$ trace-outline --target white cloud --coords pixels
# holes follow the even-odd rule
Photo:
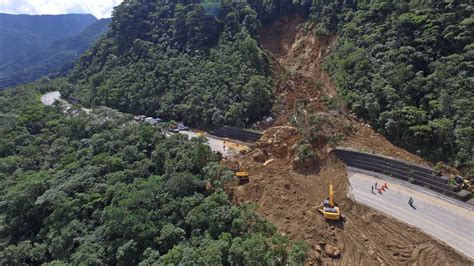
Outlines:
[[[98,18],[110,17],[113,7],[117,6],[123,0],[0,0],[0,13],[19,14],[56,14],[79,13],[88,13],[92,14]]]

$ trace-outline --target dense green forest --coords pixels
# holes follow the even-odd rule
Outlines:
[[[219,164],[218,159],[199,137],[191,140],[179,134],[168,137],[158,128],[133,122],[130,115],[102,107],[89,114],[80,111],[75,115],[63,114],[59,106],[45,107],[39,101],[40,94],[59,89],[64,96],[77,95],[88,106],[109,106],[128,113],[154,115],[186,122],[196,127],[210,128],[225,124],[243,126],[258,120],[271,110],[272,90],[269,60],[258,44],[257,31],[261,25],[291,13],[303,14],[318,25],[314,35],[338,34],[338,40],[327,66],[343,96],[352,110],[395,143],[435,161],[448,160],[473,175],[474,101],[472,81],[474,8],[465,1],[333,1],[329,0],[299,1],[178,1],[126,0],[115,9],[109,32],[78,61],[71,74],[65,79],[43,79],[35,83],[0,92],[0,265],[58,263],[102,265],[199,264],[275,265],[302,264],[308,247],[302,242],[291,243],[254,212],[251,205],[233,206],[223,191],[224,183],[233,179],[233,173]]]
[[[256,215],[251,206],[232,206],[223,190],[224,182],[233,179],[233,173],[218,164],[217,158],[204,143],[204,139],[187,140],[187,136],[179,134],[168,137],[150,125],[132,122],[130,116],[105,108],[99,108],[91,114],[63,115],[59,106],[45,107],[39,101],[39,92],[54,90],[61,82],[44,82],[0,92],[0,265],[37,265],[47,262],[89,265],[150,265],[155,263],[181,265],[219,265],[223,264],[246,265],[266,264],[271,265],[300,264],[304,261],[307,247],[303,242],[290,243],[287,238],[275,233],[275,228]]]
[[[55,77],[64,75],[74,67],[74,62],[87,50],[108,30],[110,19],[101,19],[87,27],[78,34],[71,37],[55,41],[51,45],[44,49],[39,48],[22,57],[16,59],[10,63],[0,67],[0,89],[34,81],[44,76]]]
[[[335,34],[339,36],[337,45],[327,65],[339,90],[355,113],[368,121],[381,133],[394,143],[435,162],[448,161],[472,175],[474,147],[474,106],[472,77],[473,29],[474,25],[473,6],[467,1],[378,1],[340,1],[318,0],[312,2],[277,0],[264,2],[251,0],[244,2],[218,1],[165,1],[137,0],[127,1],[115,10],[111,30],[103,40],[82,57],[69,80],[75,85],[62,93],[79,95],[88,105],[107,105],[129,113],[161,116],[170,119],[182,120],[195,127],[210,128],[222,125],[247,126],[270,111],[272,93],[268,59],[259,46],[257,32],[259,26],[285,15],[293,13],[303,14],[318,25],[314,33],[320,35]]]
[[[474,86],[473,82],[474,36],[474,6],[465,1],[361,1],[356,5],[344,5],[334,6],[326,12],[338,23],[332,24],[322,23],[323,32],[328,29],[336,29],[339,36],[338,44],[328,65],[338,88],[356,114],[368,120],[374,127],[394,143],[433,161],[450,161],[456,166],[464,169],[467,175],[474,175]]]
[[[215,1],[162,1],[141,0],[126,2],[115,9],[110,31],[104,39],[82,57],[72,74],[70,81],[78,84],[76,92],[89,105],[106,105],[128,113],[153,115],[180,120],[197,127],[208,128],[226,124],[230,125],[245,126],[259,119],[271,109],[271,85],[267,60],[254,37],[255,32],[260,25],[255,11],[245,2]],[[62,93],[68,95],[68,91]]]

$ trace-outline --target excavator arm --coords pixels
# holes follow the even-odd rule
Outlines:
[[[329,188],[329,206],[332,208],[334,208],[335,205],[334,200],[334,194],[333,187],[332,183],[330,183]]]

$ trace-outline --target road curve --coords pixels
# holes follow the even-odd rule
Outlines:
[[[211,150],[215,152],[219,152],[225,156],[234,156],[240,153],[237,150],[227,147],[222,139],[216,138],[206,134],[207,143]],[[60,101],[67,106],[72,106],[66,101],[61,99],[61,95],[59,91],[52,91],[54,92],[49,92],[41,96],[41,101],[44,105],[49,106],[53,105],[56,101]],[[180,131],[181,134],[187,135],[189,139],[200,136],[196,132],[190,131]],[[84,108],[80,108],[87,113],[91,113],[91,109]]]
[[[56,101],[60,101],[62,103],[63,107],[69,107],[69,109],[72,105],[72,104],[63,99],[61,99],[61,95],[59,91],[51,91],[53,92],[49,92],[41,96],[41,101],[44,105],[48,106],[52,106]],[[85,112],[87,114],[91,113],[92,109],[81,107],[81,110]]]
[[[42,94],[41,101],[44,105],[49,106],[53,105],[57,100],[59,100],[61,95],[59,91],[55,91],[47,93],[43,95]]]
[[[370,207],[396,218],[404,222],[420,229],[424,232],[442,241],[474,260],[474,211],[459,206],[434,195],[425,193],[419,189],[408,187],[401,182],[393,182],[389,177],[382,179],[364,174],[352,172],[348,172],[349,180],[355,200]],[[389,189],[381,194],[371,192],[371,187],[376,181],[379,185],[387,181]],[[413,198],[415,209],[408,205],[409,196]]]

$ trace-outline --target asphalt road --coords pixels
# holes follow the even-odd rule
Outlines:
[[[63,99],[61,99],[61,95],[59,91],[55,91],[44,94],[41,98],[41,101],[44,105],[49,106],[53,105],[56,101],[60,101],[64,107],[71,107],[71,104],[65,100]],[[81,107],[82,110],[88,114],[93,110],[87,108]]]
[[[216,152],[220,152],[222,155],[227,157],[236,155],[240,152],[239,151],[226,147],[224,149],[224,141],[220,139],[216,138],[213,137],[209,135],[207,135],[203,136],[207,139],[209,147],[210,147],[212,151]],[[193,138],[194,137],[198,137],[198,134],[192,131],[180,131],[181,134],[183,134],[187,135],[189,139]]]
[[[349,172],[349,179],[355,200],[366,205],[396,218],[406,223],[416,227],[451,246],[474,260],[474,212],[447,201],[430,193],[429,195],[418,189],[404,185],[401,181],[391,182],[390,178],[382,179],[364,174],[352,172]],[[205,136],[212,151],[220,152],[225,156],[232,156],[238,154],[238,151],[225,147],[223,140],[207,135]],[[42,103],[46,105],[52,105],[55,101],[60,99],[60,93],[56,91],[45,94],[41,98]],[[371,187],[376,182],[380,185],[387,181],[389,188],[382,194],[371,192]],[[198,137],[198,134],[192,131],[180,131],[180,133],[187,135],[189,138]],[[408,203],[409,196],[413,198],[415,208],[410,207]]]
[[[353,195],[356,201],[394,217],[404,222],[420,229],[424,232],[444,242],[474,260],[474,211],[459,206],[450,202],[446,201],[441,197],[432,194],[428,194],[421,190],[404,185],[403,182],[393,182],[389,177],[382,179],[364,174],[352,172],[348,172]],[[382,194],[371,192],[371,187],[376,182],[380,185],[387,181],[388,189]],[[410,207],[408,204],[409,197],[413,198],[415,208]]]
[[[209,135],[205,135],[205,136],[212,151],[216,152],[220,152],[225,157],[237,155],[240,151],[224,146],[224,141],[221,139],[213,137]],[[44,94],[41,98],[41,101],[44,105],[49,106],[53,105],[58,100],[62,102],[67,106],[71,106],[67,101],[60,99],[61,95],[59,91],[55,91]],[[198,133],[191,131],[180,131],[181,134],[185,134],[190,139],[194,137],[198,137]],[[82,108],[86,113],[90,113],[92,109]]]
[[[54,91],[45,94],[41,97],[41,101],[44,105],[49,106],[53,105],[55,101],[60,99],[60,95],[61,96],[59,91]]]

